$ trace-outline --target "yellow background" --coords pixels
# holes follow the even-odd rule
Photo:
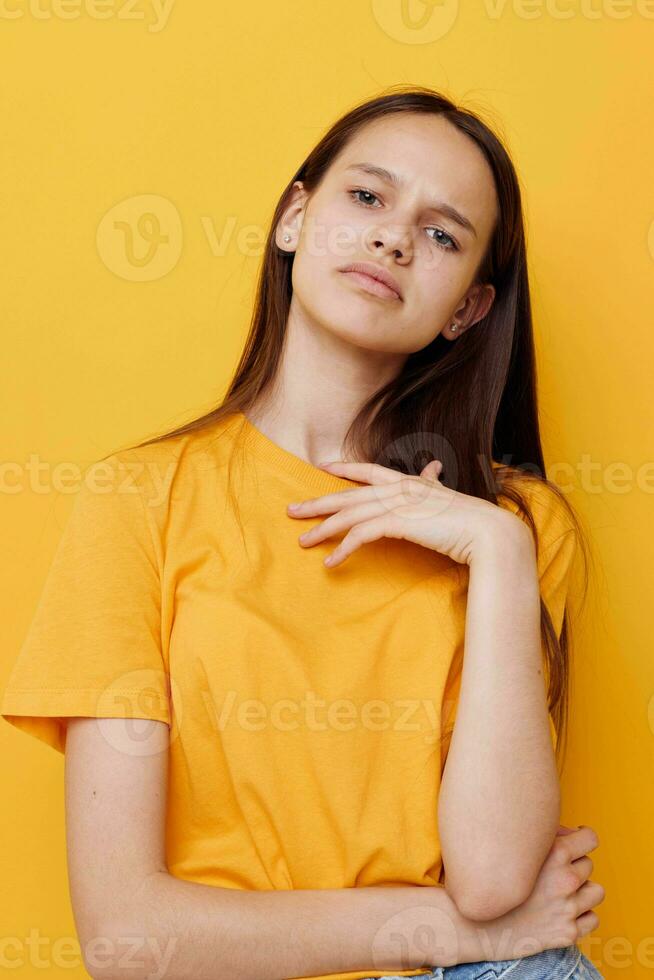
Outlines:
[[[600,836],[593,875],[607,890],[598,930],[580,944],[608,979],[652,977],[654,950],[652,827],[653,663],[651,637],[654,477],[651,400],[654,227],[651,55],[654,39],[654,3],[623,0],[404,2],[344,0],[235,4],[178,0],[162,14],[151,4],[109,0],[96,9],[89,0],[3,0],[0,21],[2,105],[3,320],[2,639],[3,684],[24,636],[72,500],[79,465],[199,415],[220,399],[242,345],[249,317],[260,240],[281,189],[328,125],[352,104],[400,81],[430,85],[484,114],[508,142],[524,188],[537,338],[545,458],[567,487],[594,541],[597,571],[575,658],[570,747],[564,778],[564,823],[591,825]],[[7,804],[0,810],[4,896],[0,910],[0,969],[15,965],[14,977],[83,976],[66,884],[62,757],[4,724],[0,736]]]

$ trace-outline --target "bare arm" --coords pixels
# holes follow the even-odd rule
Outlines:
[[[539,587],[534,541],[528,528],[519,518],[503,513],[490,533],[480,541],[470,561],[463,668],[457,715],[441,786],[438,810],[439,829],[448,889],[463,914],[473,919],[493,919],[522,903],[529,894],[558,829],[560,809],[560,788],[551,738],[542,665]]]
[[[276,980],[374,968],[388,971],[467,962],[483,958],[489,933],[464,919],[443,888],[408,886],[332,889],[249,891],[213,887],[178,879],[168,873],[165,858],[165,814],[169,728],[162,722],[140,722],[136,739],[131,722],[118,719],[69,719],[66,749],[66,826],[71,900],[86,969],[95,978],[130,980],[147,977],[200,980]],[[139,737],[147,725],[148,738]]]

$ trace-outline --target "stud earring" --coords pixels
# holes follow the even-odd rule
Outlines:
[[[450,326],[450,330],[453,332],[454,332],[458,329],[458,325],[456,323],[452,323]]]
[[[283,236],[283,240],[286,242],[290,242],[291,240],[291,236],[290,234],[286,234]]]

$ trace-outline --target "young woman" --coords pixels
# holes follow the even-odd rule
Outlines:
[[[480,119],[429,89],[400,87],[352,109],[325,134],[284,190],[271,222],[249,337],[225,400],[202,418],[95,463],[82,483],[29,632],[4,694],[2,715],[65,754],[68,857],[73,907],[86,967],[96,977],[360,978],[419,975],[454,980],[599,977],[576,943],[596,926],[604,889],[589,879],[597,836],[590,827],[561,828],[557,762],[566,720],[572,567],[585,548],[578,520],[560,490],[546,479],[538,429],[533,339],[520,191],[514,168],[502,144]]]

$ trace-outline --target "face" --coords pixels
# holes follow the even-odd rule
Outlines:
[[[310,196],[298,181],[275,234],[278,247],[295,253],[292,276],[293,294],[291,311],[320,325],[356,345],[370,350],[407,354],[422,349],[440,333],[453,342],[486,314],[494,299],[493,286],[474,282],[475,273],[489,242],[498,211],[492,173],[482,153],[470,139],[441,117],[413,113],[390,115],[365,125],[333,162],[319,186]],[[353,263],[373,264],[368,270],[389,274],[400,294],[361,274],[342,271]],[[450,330],[451,322],[457,322],[458,330]]]

